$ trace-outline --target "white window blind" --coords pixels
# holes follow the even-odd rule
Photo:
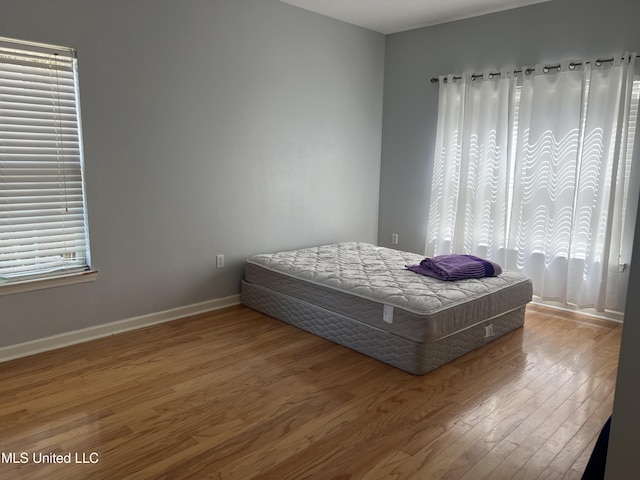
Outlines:
[[[632,89],[630,109],[628,121],[627,156],[625,167],[624,184],[624,191],[628,192],[631,179],[631,169],[634,151],[635,139],[637,131],[637,123],[640,100],[640,76],[635,76]],[[626,219],[627,206],[628,200],[626,194],[623,200],[621,218]],[[621,242],[625,239],[624,232],[629,226],[626,221],[622,227]],[[621,257],[620,269],[626,268],[626,262]],[[619,248],[622,253],[622,243]],[[633,224],[630,229],[633,231]]]
[[[82,147],[78,95],[77,68],[75,53],[72,49],[46,46],[0,39],[0,281],[24,280],[30,278],[87,269],[89,264],[89,244],[84,192]]]

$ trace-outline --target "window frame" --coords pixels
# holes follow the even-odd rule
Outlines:
[[[4,202],[5,221],[0,224],[0,239],[4,245],[0,244],[0,295],[95,280],[97,272],[91,269],[90,243],[84,171],[84,158],[76,49],[0,37],[0,165],[0,213]]]

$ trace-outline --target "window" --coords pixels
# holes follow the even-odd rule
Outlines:
[[[89,268],[89,242],[84,190],[82,145],[76,56],[73,49],[22,42],[0,38],[0,283],[28,280],[83,271]]]
[[[468,253],[495,260],[509,270],[521,271],[533,280],[534,294],[541,299],[599,311],[620,311],[624,301],[618,288],[626,279],[619,275],[628,259],[623,256],[623,230],[634,227],[625,223],[640,92],[640,79],[636,72],[636,54],[626,54],[602,60],[571,62],[486,75],[447,76],[440,84],[438,120],[426,249],[426,254]]]

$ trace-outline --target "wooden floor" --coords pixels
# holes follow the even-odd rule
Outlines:
[[[524,327],[424,376],[411,375],[253,311],[239,306],[0,364],[0,479],[59,479],[307,479],[538,479],[580,479],[600,428],[611,413],[621,331],[620,325],[529,305]],[[33,463],[50,459],[61,463]]]

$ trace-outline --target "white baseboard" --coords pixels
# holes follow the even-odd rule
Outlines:
[[[69,332],[5,347],[0,347],[0,363],[19,358],[87,341],[178,319],[223,308],[240,304],[240,295],[234,295],[226,297],[176,308],[160,312],[149,314]]]
[[[543,300],[540,298],[534,295],[531,303],[554,309],[578,314],[594,318],[611,321],[618,323],[623,323],[624,319],[624,313],[610,310],[606,310],[605,312],[599,312],[594,309],[586,308],[579,309],[579,308],[557,302]]]

